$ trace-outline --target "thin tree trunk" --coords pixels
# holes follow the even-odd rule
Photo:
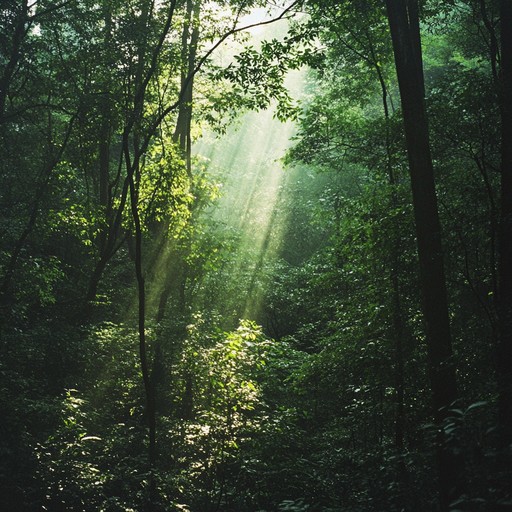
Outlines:
[[[142,265],[142,231],[138,206],[138,196],[135,185],[133,172],[129,175],[130,188],[131,210],[135,228],[135,270],[138,288],[138,320],[139,342],[139,355],[146,400],[146,416],[148,424],[149,436],[149,447],[148,451],[149,463],[149,492],[148,511],[151,512],[154,508],[156,496],[155,470],[156,460],[156,419],[155,396],[152,380],[150,375],[147,351],[147,345],[145,331],[145,309],[146,303],[145,286],[145,282]]]
[[[173,136],[173,142],[178,144],[186,163],[187,176],[192,180],[191,157],[191,127],[194,80],[194,70],[196,63],[197,48],[200,32],[199,18],[201,5],[201,1],[197,0],[194,4],[193,0],[187,0],[186,6],[187,10],[182,32],[181,45],[182,43],[181,54],[182,63],[180,100],[175,130]],[[185,312],[185,296],[184,291],[186,284],[186,272],[177,271],[178,279],[176,284],[169,274],[164,287],[160,294],[158,310],[156,320],[161,321],[165,314],[167,303],[175,286],[179,289],[181,310]],[[180,265],[185,267],[185,262],[176,262],[176,266]]]
[[[157,70],[159,57],[172,25],[177,0],[170,0],[168,13],[164,26],[161,31],[157,44],[151,48],[151,55],[146,57],[142,46],[139,50],[140,62],[137,74],[133,99],[133,108],[129,115],[124,128],[122,137],[123,153],[125,146],[129,148],[130,144],[130,138],[133,137],[134,142],[133,146],[139,160],[147,149],[156,130],[154,125],[145,136],[142,143],[139,129],[147,89]],[[120,234],[123,213],[127,202],[130,179],[137,181],[138,167],[129,168],[127,161],[127,175],[124,181],[119,205],[109,214],[108,232],[104,248],[100,253],[100,258],[97,263],[89,284],[85,299],[85,316],[89,316],[91,303],[95,299],[98,286],[106,266],[119,247],[116,243]],[[154,1],[144,3],[144,11],[141,15],[141,20],[147,20],[154,7]],[[110,185],[108,194],[111,195],[110,188],[114,186],[121,177],[122,157],[119,161],[118,176],[114,179],[114,183]],[[166,116],[178,106],[174,104],[165,110]],[[158,119],[158,123],[162,122],[165,116],[161,115]],[[145,75],[143,65],[148,64]]]
[[[405,390],[404,381],[404,336],[405,332],[400,293],[399,272],[401,260],[400,256],[402,249],[400,239],[398,220],[394,220],[392,227],[391,244],[391,261],[390,278],[392,286],[391,297],[393,335],[395,339],[394,354],[395,404],[395,447],[398,452],[402,452],[404,448],[405,420],[404,394]],[[386,168],[388,176],[388,181],[391,188],[390,206],[395,211],[398,205],[397,182],[393,167],[391,145],[390,120],[388,102],[388,92],[381,68],[375,56],[370,36],[368,35],[373,64],[376,70],[381,88],[383,107],[386,125]],[[402,466],[401,473],[406,470]]]
[[[441,229],[438,211],[425,105],[417,0],[386,0],[388,17],[391,33],[400,92],[411,181],[418,250],[420,278],[427,345],[430,381],[432,392],[434,416],[439,429],[447,415],[450,406],[457,398],[455,367],[453,360],[446,288],[441,240]],[[437,458],[441,511],[448,511],[450,503],[461,495],[462,461],[450,450],[441,434],[438,441]]]
[[[99,140],[99,200],[100,206],[104,209],[104,213],[107,220],[107,226],[109,221],[111,207],[110,194],[110,177],[109,173],[110,163],[110,148],[112,108],[111,93],[108,82],[104,86],[103,94],[100,100],[100,116],[101,118]],[[104,24],[103,43],[106,55],[110,55],[108,50],[112,44],[112,13],[109,1],[104,3]],[[107,57],[105,64],[109,70],[113,64],[110,57]],[[102,230],[101,237],[106,238],[105,230]]]
[[[196,63],[197,48],[200,32],[199,17],[201,6],[200,0],[196,0],[195,4],[192,0],[187,0],[187,12],[182,34],[182,49],[181,54],[182,62],[180,103],[176,128],[173,137],[174,142],[179,144],[181,150],[186,160],[187,172],[191,178],[191,131],[192,108],[194,81],[194,70]]]

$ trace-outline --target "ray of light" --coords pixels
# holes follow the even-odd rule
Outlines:
[[[291,143],[295,128],[292,122],[283,123],[274,118],[271,110],[247,113],[241,121],[241,127],[229,129],[225,135],[220,138],[200,143],[197,148],[197,152],[210,159],[211,165],[225,169],[227,175],[222,198],[217,208],[209,213],[219,222],[236,229],[239,234],[238,246],[229,271],[230,278],[239,281],[245,278],[246,286],[237,313],[245,318],[258,319],[263,291],[259,285],[264,265],[278,255],[282,236],[285,232],[286,212],[281,211],[281,201],[286,188],[287,171],[283,169],[281,160]],[[297,82],[301,80],[304,74],[300,73],[294,78]]]

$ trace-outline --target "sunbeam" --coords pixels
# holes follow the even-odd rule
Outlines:
[[[226,134],[219,138],[200,141],[197,146],[197,153],[209,159],[211,166],[223,169],[226,174],[222,197],[215,209],[209,212],[217,221],[235,229],[239,232],[238,248],[234,251],[237,255],[234,259],[229,275],[235,280],[241,275],[250,274],[248,281],[244,303],[240,305],[239,314],[244,317],[254,319],[258,318],[262,290],[258,289],[257,282],[264,262],[276,256],[280,246],[285,216],[279,212],[279,202],[284,192],[287,172],[283,167],[282,161],[295,130],[293,122],[282,123],[274,117],[274,112],[270,109],[264,111],[247,113],[242,117],[239,128],[230,128]],[[302,80],[300,74],[295,80]]]

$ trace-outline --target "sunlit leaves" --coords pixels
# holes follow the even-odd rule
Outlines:
[[[272,342],[265,339],[261,329],[251,322],[243,321],[237,330],[226,334],[224,340],[222,336],[212,347],[199,348],[202,340],[196,336],[201,336],[200,324],[189,326],[190,340],[193,344],[184,353],[185,358],[191,357],[189,363],[195,366],[195,375],[197,379],[206,370],[205,378],[203,395],[207,402],[213,405],[212,413],[223,415],[227,421],[240,422],[234,416],[253,409],[258,401],[258,391],[257,386],[250,375],[256,375],[259,369],[265,365],[265,347]],[[201,370],[197,365],[201,365],[201,359],[208,367]]]
[[[146,222],[154,221],[159,222],[166,221],[175,229],[186,224],[190,211],[190,206],[194,198],[190,192],[190,181],[186,171],[185,164],[176,146],[170,140],[162,141],[151,148],[141,173],[139,188],[139,205],[142,211],[145,212]]]
[[[254,110],[267,108],[272,101],[276,101],[276,116],[283,120],[297,115],[297,107],[293,103],[284,82],[287,72],[300,66],[300,62],[293,64],[292,59],[285,55],[290,46],[275,39],[268,41],[264,41],[259,49],[247,45],[243,51],[235,56],[235,62],[231,64],[225,69],[219,69],[219,76],[235,84],[230,92],[232,102],[229,109],[242,107]]]

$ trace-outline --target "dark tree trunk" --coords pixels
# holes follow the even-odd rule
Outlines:
[[[498,312],[499,338],[497,346],[496,360],[499,391],[499,427],[501,446],[502,450],[508,450],[512,442],[512,2],[508,0],[500,0],[501,31],[500,90],[501,132],[501,208],[499,234],[498,285]]]
[[[145,282],[142,264],[142,228],[137,204],[138,200],[138,195],[136,189],[132,172],[129,177],[130,185],[130,193],[132,217],[134,222],[135,232],[135,270],[138,287],[138,320],[139,342],[139,356],[145,392],[146,402],[146,416],[148,424],[149,438],[149,447],[148,451],[149,465],[149,489],[148,512],[153,510],[156,497],[156,484],[154,475],[156,463],[156,418],[155,397],[154,388],[149,369],[148,354],[145,328],[146,312],[145,314],[146,303]],[[127,154],[127,162],[130,160]]]
[[[434,415],[437,425],[441,426],[450,406],[457,398],[455,368],[452,353],[448,308],[441,240],[441,230],[437,204],[426,114],[417,0],[386,0],[387,12],[391,33],[402,107],[412,189],[420,271],[420,276],[429,365],[429,374],[432,391]],[[441,511],[449,510],[449,504],[461,494],[462,461],[446,446],[444,439],[440,437],[437,452]]]
[[[103,95],[100,101],[100,118],[101,118],[99,142],[99,203],[104,209],[108,224],[111,206],[110,201],[110,176],[109,174],[110,160],[111,118],[112,114],[111,95],[108,82],[104,86]],[[104,27],[103,42],[106,55],[110,55],[108,50],[112,44],[112,14],[110,5],[107,1],[104,6]],[[109,70],[113,64],[108,56],[105,65]],[[106,237],[106,232],[101,235]]]
[[[17,8],[16,16],[12,33],[11,46],[9,49],[9,54],[5,55],[6,61],[0,76],[0,125],[4,120],[10,83],[14,75],[21,56],[21,47],[27,33],[29,24],[29,18],[28,14],[29,8],[27,0],[23,0]],[[7,49],[2,49],[2,54]]]

